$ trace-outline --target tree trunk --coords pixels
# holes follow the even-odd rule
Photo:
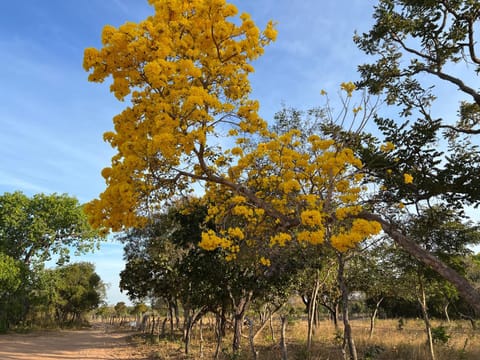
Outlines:
[[[282,353],[282,360],[287,360],[287,355],[286,336],[286,332],[287,316],[285,315],[281,315],[281,338],[280,345]]]
[[[369,220],[380,222],[384,232],[388,234],[395,242],[411,255],[422,263],[430,267],[455,287],[464,300],[472,306],[477,315],[480,315],[480,293],[463,277],[436,257],[424,249],[404,235],[392,224],[382,218],[381,216],[366,212],[362,212],[359,217]]]
[[[169,308],[168,314],[170,322],[170,334],[173,339],[174,334],[174,330],[173,311],[173,307],[171,302],[169,300],[168,304]]]
[[[435,360],[435,355],[434,351],[432,334],[431,329],[431,324],[429,319],[427,305],[426,300],[426,296],[423,281],[422,279],[419,279],[420,293],[418,298],[421,308],[422,315],[424,322],[426,330],[427,336],[427,342],[429,349],[430,359]]]
[[[444,307],[444,312],[446,319],[449,325],[451,323],[449,315],[448,308],[450,304],[450,302],[447,302],[445,306]]]
[[[320,287],[320,273],[317,269],[314,286],[312,290],[312,294],[310,298],[308,310],[308,318],[307,341],[307,353],[310,354],[313,334],[315,313],[317,312],[317,298]]]
[[[377,316],[379,307],[381,303],[384,299],[382,296],[378,302],[376,302],[374,310],[370,316],[370,324],[369,339],[371,339],[373,335],[374,331],[376,316]]]
[[[179,328],[180,318],[178,303],[177,299],[174,299],[173,304],[173,311],[175,318],[175,324],[177,330]]]
[[[269,324],[271,332],[272,340],[273,341],[275,341],[274,333],[273,328],[273,321],[272,323],[273,316],[276,312],[282,308],[284,304],[278,306],[277,305],[273,311],[269,306],[267,310],[268,312],[268,316],[262,316],[260,327],[256,330],[254,335],[253,338],[255,340],[259,334],[260,334],[267,324]]]
[[[250,303],[251,299],[254,293],[250,291],[242,296],[237,302],[232,294],[230,294],[230,298],[231,298],[234,310],[234,335],[232,345],[232,349],[234,354],[239,352],[241,345],[241,339],[243,322],[245,313]]]
[[[257,353],[255,349],[254,342],[254,337],[253,322],[250,318],[246,318],[249,328],[249,342],[252,355],[253,359],[256,360],[257,360]]]
[[[217,315],[216,329],[217,331],[217,342],[214,357],[215,360],[219,358],[218,357],[223,337],[225,333],[225,320],[224,309],[222,309],[221,313]]]
[[[185,354],[189,354],[189,347],[191,338],[192,330],[193,327],[198,320],[203,316],[204,312],[206,309],[206,307],[202,307],[198,309],[195,312],[194,310],[189,308],[190,307],[186,307],[184,310],[185,316],[184,314],[185,319],[184,321],[185,325],[184,334],[185,350]]]
[[[348,289],[345,282],[344,276],[344,272],[345,260],[343,254],[339,253],[337,254],[338,260],[338,274],[337,278],[341,293],[342,316],[343,320],[344,328],[344,339],[343,350],[345,355],[345,349],[348,344],[349,358],[352,360],[358,360],[356,348],[351,329],[351,326],[349,321],[348,302],[348,295],[349,297]]]
[[[203,318],[200,319],[199,327],[199,331],[200,345],[200,350],[199,348],[200,354],[200,358],[204,358],[203,346],[204,342],[203,333]]]
[[[330,306],[324,302],[319,303],[325,308],[328,310],[330,319],[333,323],[336,330],[338,329],[338,309],[339,305],[338,302]]]

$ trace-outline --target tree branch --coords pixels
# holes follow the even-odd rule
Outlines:
[[[475,102],[479,105],[480,105],[480,94],[478,93],[472,88],[468,86],[461,80],[460,79],[440,71],[436,71],[431,69],[427,67],[423,67],[421,70],[438,77],[443,80],[445,80],[454,84],[458,86],[460,90],[472,96]]]

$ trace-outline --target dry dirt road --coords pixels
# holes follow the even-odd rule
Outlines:
[[[139,349],[129,345],[127,341],[129,333],[124,331],[118,331],[111,329],[97,328],[82,330],[66,330],[50,332],[37,332],[29,334],[14,334],[0,335],[0,360],[62,360],[67,359],[74,360],[133,360],[146,359]]]

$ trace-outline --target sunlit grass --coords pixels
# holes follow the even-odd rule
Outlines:
[[[369,321],[364,319],[351,321],[359,359],[398,360],[420,360],[429,359],[423,322],[419,319],[404,320],[403,327],[399,330],[399,320],[377,320],[377,325],[373,337],[369,339]],[[191,343],[189,356],[184,354],[184,346],[179,333],[173,338],[162,338],[152,341],[150,337],[136,338],[135,343],[149,353],[150,359],[201,359],[201,346],[204,359],[213,359],[215,348],[215,337],[212,326],[207,323],[203,330],[203,342],[201,344],[198,325],[194,330]],[[467,321],[455,321],[450,324],[433,321],[433,327],[443,325],[450,338],[446,344],[435,344],[436,360],[480,360],[480,332],[473,330]],[[342,343],[341,321],[337,330],[333,325],[331,321],[322,320],[318,325],[315,332],[310,356],[311,360],[344,360],[341,349]],[[280,336],[280,323],[275,321],[273,337],[270,330],[267,326],[254,342],[258,360],[268,360],[281,359]],[[306,342],[307,324],[305,320],[290,321],[287,327],[287,345],[288,359],[307,359]],[[248,328],[245,327],[241,353],[235,356],[231,352],[231,335],[227,335],[222,343],[219,359],[228,359],[249,360],[253,358],[249,344],[248,333]]]

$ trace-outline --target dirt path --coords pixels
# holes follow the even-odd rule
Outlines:
[[[65,359],[86,360],[119,360],[146,359],[140,352],[133,347],[128,345],[127,340],[129,333],[124,331],[121,332],[102,328],[94,328],[86,330],[67,330],[55,332],[44,332],[28,334],[16,334],[0,335],[0,360],[61,360]]]

